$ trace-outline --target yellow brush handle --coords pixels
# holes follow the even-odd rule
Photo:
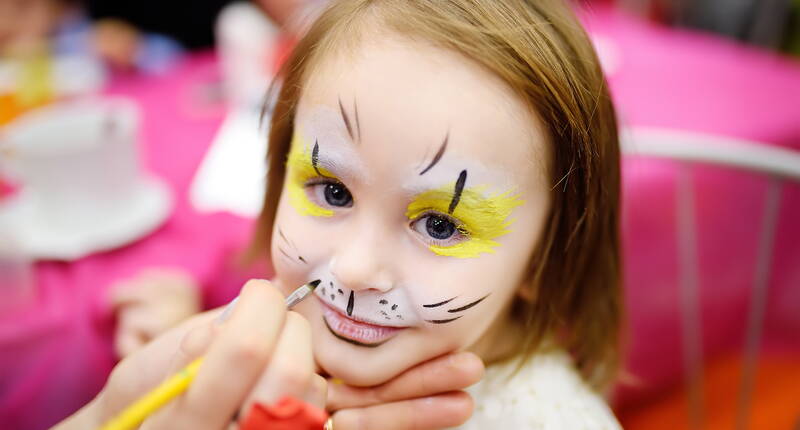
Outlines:
[[[105,423],[100,429],[103,430],[127,430],[136,428],[143,420],[176,397],[183,393],[187,388],[196,375],[202,362],[202,357],[195,360],[182,370],[161,384],[156,388],[127,408],[113,419]]]
[[[187,388],[197,374],[203,358],[198,358],[191,363],[178,373],[141,398],[118,415],[104,424],[99,430],[128,430],[136,428],[146,418],[176,397],[182,394]],[[285,299],[286,307],[290,309],[305,298],[309,297],[320,282],[320,280],[315,280],[299,287]],[[223,320],[236,300],[235,299],[221,315]]]

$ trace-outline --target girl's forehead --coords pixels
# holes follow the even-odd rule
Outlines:
[[[455,52],[416,42],[387,39],[362,44],[356,52],[337,57],[330,56],[317,67],[304,88],[297,110],[296,128],[311,145],[318,142],[321,153],[337,153],[339,157],[357,159],[363,167],[396,168],[420,173],[441,154],[434,167],[423,175],[434,177],[442,174],[454,180],[462,169],[471,169],[476,180],[480,175],[490,183],[505,182],[512,177],[516,183],[543,179],[547,147],[539,122],[526,105],[506,84],[487,70]]]
[[[507,165],[487,163],[485,158],[466,149],[457,138],[453,138],[447,133],[435,140],[409,139],[402,145],[387,139],[376,138],[366,141],[360,141],[356,127],[352,125],[354,138],[347,130],[347,122],[355,123],[355,119],[344,119],[341,113],[323,104],[313,109],[307,120],[299,119],[294,144],[303,146],[302,150],[313,155],[314,161],[343,180],[354,180],[361,183],[377,183],[389,178],[398,188],[403,188],[410,194],[417,194],[456,180],[461,171],[467,170],[470,184],[489,185],[497,189],[519,188],[519,182]]]

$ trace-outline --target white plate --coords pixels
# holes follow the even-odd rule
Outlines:
[[[113,216],[100,216],[95,220],[71,231],[55,230],[46,225],[39,225],[35,220],[39,217],[29,216],[32,209],[24,197],[24,193],[4,207],[0,207],[0,221],[13,232],[17,243],[21,245],[24,253],[32,258],[42,260],[59,260],[64,261],[75,260],[96,252],[105,251],[117,248],[142,238],[156,229],[169,217],[172,207],[172,197],[165,184],[154,178],[149,178],[142,181],[141,188],[130,198],[130,207],[120,208],[119,213]]]

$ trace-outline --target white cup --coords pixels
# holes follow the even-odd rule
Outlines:
[[[106,99],[98,101],[70,102],[45,108],[24,117],[9,126],[0,137],[0,145],[6,155],[1,165],[22,187],[21,193],[29,208],[29,216],[36,217],[35,223],[54,233],[86,228],[104,217],[113,216],[126,207],[126,202],[136,191],[140,184],[136,137],[138,126],[138,115],[134,105],[122,99]]]

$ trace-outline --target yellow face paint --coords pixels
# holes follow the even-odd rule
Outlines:
[[[517,195],[513,195],[511,191],[494,195],[484,196],[485,187],[478,186],[464,189],[457,207],[451,215],[462,223],[456,227],[466,238],[459,242],[449,246],[430,245],[429,248],[438,255],[462,258],[473,258],[478,256],[482,253],[495,253],[494,248],[500,245],[495,239],[509,232],[508,228],[514,221],[508,219],[514,208],[525,203]],[[447,214],[453,195],[455,183],[440,188],[424,192],[416,196],[415,200],[409,204],[405,215],[410,219],[414,220],[429,212],[437,212],[443,214]]]
[[[334,177],[330,172],[319,166],[315,169],[312,163],[312,153],[299,133],[295,132],[291,144],[291,149],[287,161],[287,172],[286,187],[291,205],[295,208],[300,215],[308,215],[324,217],[331,217],[335,213],[330,209],[323,208],[311,201],[306,193],[306,185],[310,179],[317,178],[321,174],[328,177]]]

